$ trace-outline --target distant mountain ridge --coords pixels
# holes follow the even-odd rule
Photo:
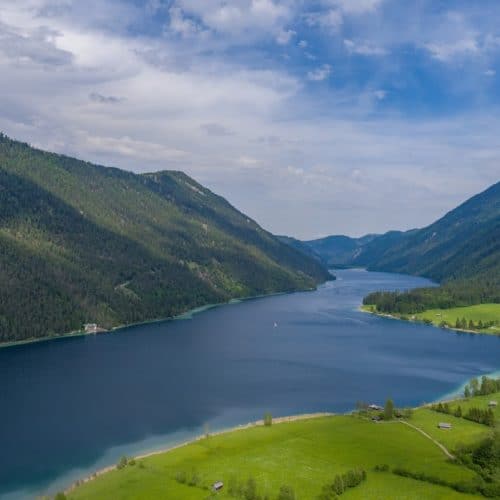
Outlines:
[[[406,273],[429,277],[437,281],[442,281],[483,277],[489,281],[500,281],[500,181],[466,201],[429,226],[404,232],[391,231],[381,235],[370,235],[360,238],[352,238],[345,236],[331,236],[315,240],[300,242],[310,248],[318,257],[332,267],[341,266],[365,267],[371,270]],[[297,243],[295,248],[301,248]]]
[[[107,328],[123,324],[169,317],[198,306],[226,301],[232,298],[311,288],[331,277],[321,263],[286,245],[220,197],[181,172],[166,171],[140,175],[114,168],[100,166],[65,156],[41,151],[0,134],[0,342],[60,334],[80,329],[84,323],[96,323]]]
[[[307,247],[311,249],[320,258],[329,265],[335,267],[351,266],[354,261],[363,253],[363,247],[379,237],[381,235],[372,234],[357,238],[353,238],[343,235],[334,235],[318,239],[301,242]]]
[[[367,266],[371,269],[382,270],[428,276],[438,281],[483,276],[500,278],[500,182],[469,199],[434,223],[422,229],[406,233],[401,239],[390,246],[374,261]],[[366,252],[370,253],[369,247]]]

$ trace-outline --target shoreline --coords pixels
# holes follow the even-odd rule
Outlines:
[[[137,461],[154,456],[164,454],[190,445],[211,437],[218,436],[257,427],[261,427],[265,426],[263,418],[258,420],[230,427],[217,431],[199,435],[185,441],[167,447],[162,449],[144,453],[128,458],[132,458]],[[305,420],[346,415],[350,415],[352,411],[343,413],[325,412],[308,413],[272,418],[272,425],[276,425],[298,421]],[[68,495],[77,488],[82,485],[96,479],[105,474],[117,469],[117,464],[113,464],[97,470],[91,474],[81,479],[74,481],[68,488],[64,489],[64,494]],[[464,399],[461,389],[464,385],[463,383],[457,390],[441,396],[430,402],[424,402],[412,408],[413,410],[426,409],[439,402],[445,402],[450,403],[460,401]],[[499,371],[489,375],[495,375],[500,374]]]
[[[132,457],[136,461],[173,451],[190,445],[211,437],[227,434],[234,432],[252,428],[265,426],[263,418],[246,424],[242,424],[206,434],[202,434],[190,439],[163,449],[145,453]],[[339,414],[328,412],[318,412],[314,413],[308,413],[272,418],[272,425],[276,425],[298,421],[320,418],[332,417]],[[64,494],[67,495],[83,484],[90,482],[105,474],[117,469],[117,464],[114,464],[100,469],[87,476],[72,483],[69,487],[64,490]]]
[[[155,451],[147,452],[128,458],[132,458],[137,461],[154,456],[164,454],[190,445],[211,437],[218,436],[257,427],[261,427],[265,426],[263,418],[258,420],[230,427],[206,434],[201,434],[182,442]],[[310,419],[323,418],[346,415],[350,415],[352,411],[343,413],[325,412],[306,413],[272,418],[272,425],[276,425]],[[428,409],[434,404],[441,402],[451,403],[464,400],[462,389],[465,383],[453,391],[441,396],[430,402],[424,402],[412,408],[413,410],[424,409]],[[117,469],[117,464],[113,464],[97,470],[91,474],[81,479],[74,481],[68,488],[64,489],[64,494],[69,494],[80,486]],[[500,370],[485,376],[495,376],[500,375]]]
[[[252,300],[296,293],[311,292],[317,290],[318,287],[326,283],[326,281],[318,284],[315,288],[311,288],[299,290],[278,292],[272,292],[268,294],[263,294],[241,297],[235,297],[223,302],[208,304],[189,309],[172,317],[166,317],[119,325],[97,332],[86,332],[79,330],[58,335],[51,335],[43,337],[4,342],[0,343],[0,349],[38,343],[54,341],[71,338],[85,337],[95,335],[104,335],[139,326],[172,321],[192,319],[196,315],[208,310]]]
[[[366,309],[363,308],[363,304],[358,307],[358,311],[376,316],[399,321],[430,326],[439,329],[460,333],[466,333],[470,334],[479,335],[500,336],[500,334],[498,333],[482,331],[472,330],[446,326],[442,327],[433,323],[426,323],[423,321],[418,320],[410,319],[405,320],[399,317],[392,314],[379,312]]]

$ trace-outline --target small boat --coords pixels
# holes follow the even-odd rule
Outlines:
[[[274,322],[274,328],[277,328],[278,326],[277,322]]]

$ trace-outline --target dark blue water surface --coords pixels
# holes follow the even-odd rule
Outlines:
[[[427,326],[376,317],[357,310],[364,295],[376,289],[402,289],[429,284],[427,280],[408,276],[352,270],[337,271],[338,280],[321,286],[317,291],[276,296],[237,303],[208,310],[187,319],[131,327],[111,334],[73,338],[0,349],[0,496],[22,498],[55,491],[101,467],[114,463],[120,455],[138,453],[161,448],[199,434],[205,424],[214,430],[261,418],[266,410],[278,415],[320,411],[344,412],[353,408],[357,400],[382,403],[389,395],[400,405],[414,405],[435,399],[455,389],[472,376],[497,371],[500,367],[500,338],[457,333]]]

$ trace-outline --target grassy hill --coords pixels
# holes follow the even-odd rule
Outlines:
[[[481,498],[481,494],[497,498],[500,483],[497,446],[500,439],[492,427],[466,419],[469,408],[488,409],[488,401],[500,399],[499,392],[450,403],[447,415],[423,406],[401,419],[377,422],[370,420],[373,412],[361,411],[354,414],[305,419],[266,426],[260,425],[204,438],[169,452],[139,459],[85,483],[68,493],[69,499],[131,498],[178,498],[193,499],[222,498],[280,499],[285,498],[326,500],[337,498],[331,488],[335,476],[356,469],[366,471],[366,479],[356,486],[346,490],[340,497],[348,499],[464,499]],[[211,496],[210,487],[216,481],[224,481],[225,487],[220,493]],[[277,496],[285,484],[292,489],[295,496]],[[451,423],[451,430],[438,429],[439,422]],[[499,421],[500,411],[498,406],[494,411],[494,420]],[[459,405],[463,417],[454,415]],[[249,480],[253,481],[254,489],[248,488]]]
[[[311,288],[330,277],[320,263],[281,242],[227,202],[181,172],[169,171],[140,175],[114,168],[108,168],[64,156],[42,151],[0,135],[0,342],[55,335],[81,328],[88,321],[106,327],[172,316],[194,307],[252,295]]]

